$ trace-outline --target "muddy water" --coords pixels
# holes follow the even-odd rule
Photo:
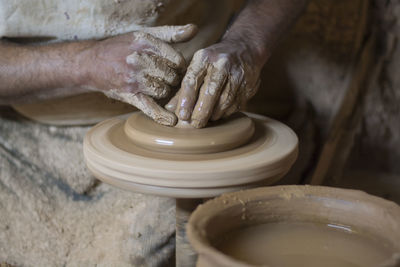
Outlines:
[[[318,267],[322,266],[327,267],[375,267],[389,258],[394,251],[387,244],[369,236],[360,234],[347,227],[333,224],[329,225],[306,223],[268,223],[232,232],[222,237],[216,247],[225,254],[232,256],[232,257],[250,264],[261,265],[267,265],[273,267],[291,267],[297,266]]]

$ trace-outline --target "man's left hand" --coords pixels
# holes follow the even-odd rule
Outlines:
[[[215,120],[226,117],[239,110],[257,91],[260,84],[259,76],[262,65],[257,62],[256,54],[242,42],[233,42],[225,40],[221,42],[200,50],[195,53],[181,84],[181,88],[166,106],[167,110],[175,112],[179,119],[185,121],[189,121],[193,127],[198,128],[204,127],[210,119]]]

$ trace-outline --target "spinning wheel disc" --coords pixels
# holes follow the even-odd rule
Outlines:
[[[297,138],[293,131],[284,124],[265,117],[253,114],[246,114],[254,123],[254,134],[246,144],[220,152],[196,154],[168,153],[146,149],[132,141],[125,131],[127,116],[109,119],[93,127],[87,134],[84,141],[84,155],[88,167],[95,176],[105,182],[133,191],[173,197],[185,198],[210,197],[226,192],[248,187],[260,182],[266,185],[275,182],[289,170],[297,156]]]

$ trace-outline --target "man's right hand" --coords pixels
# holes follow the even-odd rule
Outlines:
[[[185,61],[182,55],[171,47],[168,43],[180,42],[190,40],[196,33],[196,26],[189,24],[184,26],[166,26],[146,28],[142,31],[133,32],[100,41],[91,42],[79,55],[79,69],[85,73],[81,82],[83,86],[94,91],[100,91],[112,98],[123,101],[135,106],[159,123],[170,126],[175,125],[177,119],[175,115],[159,106],[152,98],[159,99],[169,95],[171,87],[179,84],[186,67]]]

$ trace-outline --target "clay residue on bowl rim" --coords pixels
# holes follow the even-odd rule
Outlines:
[[[249,266],[219,252],[213,245],[220,236],[233,230],[253,225],[283,221],[293,221],[317,223],[328,223],[348,226],[362,233],[368,233],[386,242],[400,252],[400,207],[394,203],[368,194],[362,191],[319,186],[306,186],[292,185],[290,186],[277,186],[260,188],[225,194],[198,207],[190,218],[187,228],[190,243],[199,255],[201,261],[205,260],[217,266]]]

